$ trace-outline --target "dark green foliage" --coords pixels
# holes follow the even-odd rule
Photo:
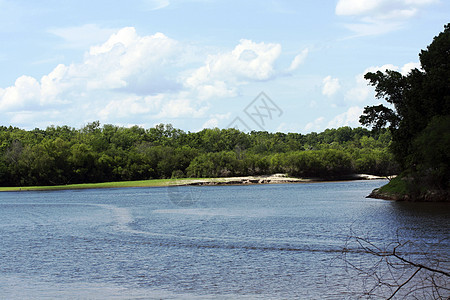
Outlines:
[[[0,127],[0,186],[48,185],[165,178],[198,177],[211,177],[261,175],[281,172],[296,176],[333,178],[353,172],[389,175],[396,173],[396,166],[387,150],[390,140],[390,132],[386,129],[372,132],[366,129],[345,127],[304,135],[296,133],[241,132],[235,129],[206,129],[195,133],[185,132],[168,125],[161,124],[149,129],[134,126],[130,128],[120,127],[109,124],[102,125],[97,121],[78,129],[71,128],[66,126],[58,127],[51,126],[44,130],[36,129],[29,131],[11,127]]]
[[[413,142],[414,149],[416,149],[415,154],[415,161],[420,161],[420,164],[416,165],[416,169],[422,176],[428,187],[429,186],[434,186],[440,189],[444,189],[449,186],[450,174],[450,115],[445,116],[437,116],[433,118],[425,129],[417,136]]]
[[[284,158],[285,160],[282,165],[288,173],[294,176],[305,177],[309,177],[332,178],[352,173],[352,160],[350,154],[342,150],[330,149],[323,149],[325,150],[289,152]]]
[[[368,73],[364,76],[375,88],[377,98],[383,99],[392,105],[388,108],[382,105],[366,107],[359,121],[365,125],[372,125],[375,130],[382,128],[388,124],[392,135],[392,143],[390,148],[406,177],[408,182],[413,182],[411,188],[418,189],[417,194],[423,193],[421,190],[450,189],[449,155],[450,151],[449,136],[450,124],[450,23],[444,26],[444,31],[434,38],[431,44],[419,54],[422,70],[414,69],[405,76],[395,71],[388,70],[384,72]]]

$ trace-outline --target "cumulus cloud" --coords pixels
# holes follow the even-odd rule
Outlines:
[[[80,62],[67,65],[59,64],[49,73],[39,79],[28,76],[20,76],[12,86],[0,89],[0,113],[17,115],[30,111],[41,111],[43,115],[53,117],[46,122],[55,123],[57,119],[69,121],[74,119],[91,121],[97,119],[103,122],[116,122],[120,118],[122,123],[134,122],[134,117],[146,119],[192,117],[197,118],[205,116],[211,105],[208,100],[235,97],[244,85],[254,82],[273,80],[282,70],[275,69],[276,63],[281,54],[281,44],[259,42],[243,39],[234,48],[227,51],[208,53],[207,48],[196,48],[170,38],[161,33],[140,36],[133,27],[125,27],[110,35],[105,42],[90,47]],[[292,70],[298,67],[308,52],[304,51],[292,61]]]
[[[183,52],[186,48],[181,46],[178,42],[160,33],[147,36],[139,36],[133,27],[126,27],[113,34],[104,43],[91,47],[81,62],[68,65],[61,64],[39,80],[28,76],[22,76],[18,78],[13,86],[0,90],[0,111],[17,113],[28,110],[50,110],[58,107],[69,114],[73,108],[77,107],[78,115],[88,116],[93,119],[112,118],[116,116],[122,116],[125,112],[132,115],[145,112],[156,116],[164,106],[155,105],[155,100],[153,96],[164,95],[164,101],[177,100],[182,87],[178,72],[185,66]]]
[[[12,110],[20,108],[27,109],[32,109],[39,105],[41,90],[40,86],[37,80],[32,77],[28,76],[20,76],[15,82],[14,86],[9,87],[5,89],[0,89],[0,111]]]
[[[418,69],[421,70],[421,64],[417,62],[409,62],[411,63],[406,63],[402,68],[401,66],[400,72],[403,75],[408,75],[409,72],[414,69]]]
[[[335,10],[337,15],[357,15],[365,13],[372,11],[380,5],[378,4],[382,1],[376,0],[339,0],[336,6]]]
[[[161,108],[164,97],[161,95],[141,97],[136,95],[134,96],[129,96],[122,99],[114,100],[109,102],[105,107],[100,110],[99,115],[100,119],[109,119],[110,116],[113,116],[121,118],[126,117],[132,115],[136,116],[137,115],[145,114],[157,111]]]
[[[0,111],[8,108],[27,109],[26,104],[43,107],[63,103],[74,103],[82,99],[93,99],[98,98],[99,94],[106,90],[111,91],[124,89],[133,94],[140,94],[140,89],[146,89],[149,94],[157,94],[166,91],[166,86],[156,85],[152,78],[167,78],[167,74],[164,67],[177,59],[177,55],[180,50],[177,42],[159,33],[151,36],[139,37],[133,28],[124,28],[111,36],[106,42],[98,46],[91,47],[81,63],[73,64],[68,66],[61,64],[48,74],[43,76],[40,81],[28,76],[22,76],[17,79],[14,86],[6,88],[0,100]],[[172,78],[173,86],[176,86],[176,78]]]
[[[167,37],[161,33],[142,37],[138,35],[133,27],[128,27],[122,29],[113,35],[104,43],[98,46],[91,47],[82,65],[78,65],[79,72],[90,73],[96,73],[90,81],[88,89],[127,89],[128,92],[139,94],[155,94],[167,91],[170,86],[177,87],[177,79],[172,77],[168,71],[179,62],[180,56],[182,56],[182,46],[176,41]],[[155,83],[165,83],[161,85]]]
[[[305,132],[317,131],[321,131],[322,129],[323,123],[325,119],[324,117],[320,117],[311,122],[307,123],[304,129]]]
[[[322,94],[327,96],[330,97],[337,93],[341,86],[340,87],[339,79],[337,78],[333,78],[330,76],[328,76],[323,79],[323,81]]]
[[[299,125],[294,123],[281,122],[276,128],[275,131],[278,132],[283,132],[287,133],[292,132],[299,132]]]
[[[363,113],[363,109],[361,107],[357,106],[352,106],[345,112],[336,116],[332,120],[328,122],[327,128],[339,128],[337,127],[347,126],[356,127],[360,126],[359,121],[359,116]]]
[[[352,88],[347,91],[345,95],[345,100],[350,103],[360,102],[359,103],[366,101],[369,97],[369,96],[373,95],[374,89],[373,87],[368,85],[368,81],[364,77],[365,73],[372,72],[391,70],[397,71],[403,74],[403,75],[407,75],[412,69],[416,68],[420,68],[420,63],[410,62],[401,67],[396,66],[391,64],[386,64],[382,66],[373,66],[366,69],[361,73],[355,76],[355,82]]]
[[[172,118],[187,117],[196,118],[201,117],[205,115],[209,108],[208,104],[202,105],[198,103],[194,103],[191,99],[182,98],[180,99],[174,99],[167,101],[163,103],[162,108],[160,112],[155,118]]]
[[[274,67],[275,61],[279,58],[281,51],[281,45],[270,43],[256,43],[250,40],[242,39],[240,42],[232,51],[208,56],[204,65],[196,70],[185,79],[185,86],[190,89],[197,91],[200,98],[205,99],[213,97],[233,97],[236,93],[236,87],[249,81],[259,81],[271,79],[276,73]]]
[[[232,113],[229,113],[225,114],[214,114],[210,116],[210,119],[209,119],[202,125],[202,129],[209,128],[215,128],[219,126],[219,122],[222,120],[227,120],[230,118],[231,114]]]
[[[417,15],[420,10],[424,7],[438,2],[438,0],[339,0],[336,6],[335,11],[336,15],[343,17],[354,17],[359,18],[357,22],[346,24],[346,27],[352,31],[358,36],[382,34],[402,27],[407,20]]]

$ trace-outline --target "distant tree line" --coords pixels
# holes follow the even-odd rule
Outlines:
[[[170,125],[161,124],[149,129],[135,126],[128,128],[106,124],[102,126],[98,121],[87,124],[81,130],[65,126],[51,126],[45,129],[25,130],[13,127],[0,126],[0,186],[56,185],[78,183],[190,177],[213,177],[259,175],[277,173],[286,173],[292,176],[307,177],[336,178],[349,173],[368,173],[378,175],[390,175],[397,172],[397,166],[388,149],[391,139],[390,131],[386,129],[371,131],[361,128],[342,127],[337,129],[328,129],[320,133],[310,133],[305,135],[297,133],[272,133],[261,131],[245,133],[235,129],[205,129],[199,132],[185,132]]]

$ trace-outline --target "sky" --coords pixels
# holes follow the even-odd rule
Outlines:
[[[31,129],[65,125],[80,128],[93,121],[127,127],[135,125],[149,128],[161,123],[192,132],[208,128],[237,128],[244,131],[257,130],[306,133],[344,126],[359,127],[358,119],[364,107],[381,103],[363,77],[366,72],[391,69],[407,74],[412,68],[420,67],[418,55],[449,22],[450,0],[309,0],[305,1],[165,0],[133,0],[127,1],[73,0],[0,0],[0,125]]]

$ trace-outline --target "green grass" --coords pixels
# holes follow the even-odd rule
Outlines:
[[[163,186],[176,185],[182,183],[186,181],[196,180],[196,178],[184,178],[182,179],[158,179],[135,181],[107,182],[101,183],[72,184],[65,185],[49,186],[38,186],[16,187],[0,187],[0,192],[13,191],[43,191],[58,190],[81,189],[111,188],[138,187],[159,187]]]
[[[393,178],[389,183],[383,186],[379,189],[379,192],[391,194],[395,194],[404,195],[408,194],[408,190],[407,183],[403,180],[401,176],[396,176],[398,177]]]

